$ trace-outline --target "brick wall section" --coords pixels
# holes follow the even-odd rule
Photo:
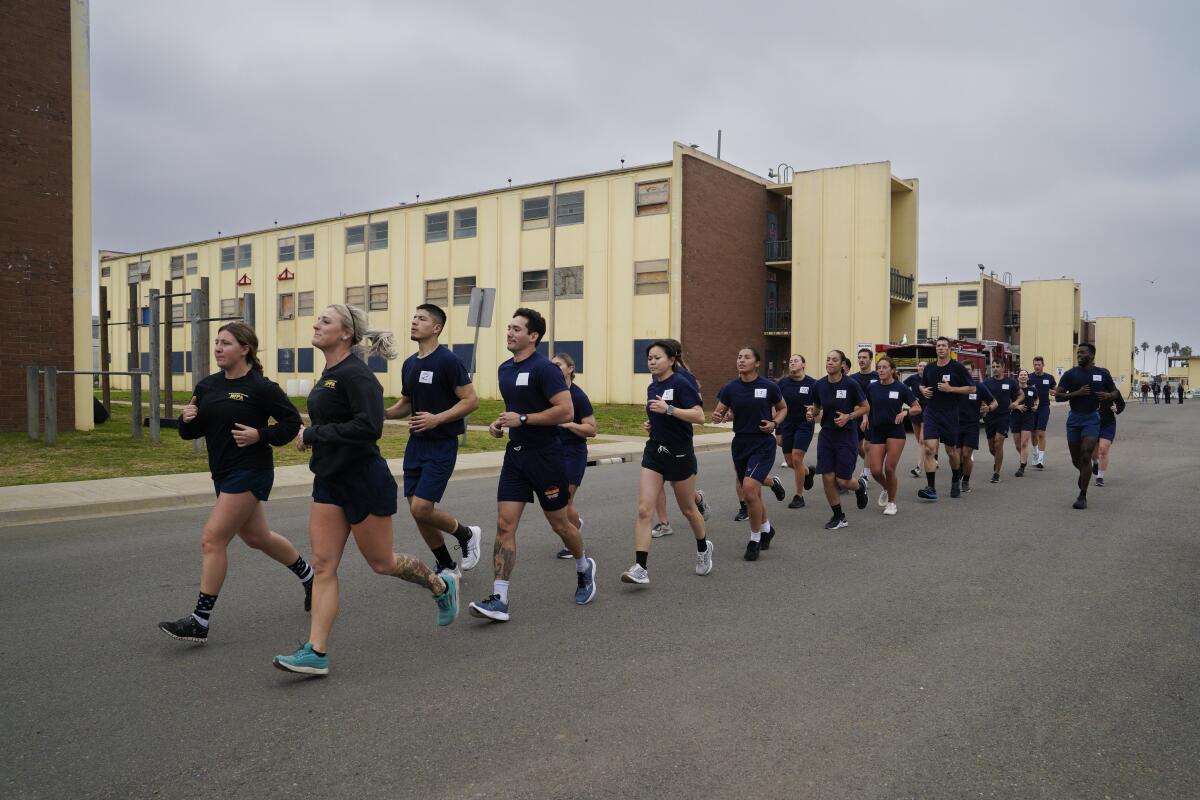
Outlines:
[[[1007,290],[1004,284],[986,278],[981,280],[982,288],[982,329],[979,336],[984,339],[998,341],[1007,341],[1007,330],[1004,325],[1007,307]]]
[[[0,334],[0,430],[23,430],[26,423],[25,366],[50,365],[69,370],[73,365],[72,300],[72,237],[70,8],[68,0],[5,0],[0,35],[0,295],[4,300],[4,324]],[[69,380],[61,379],[58,388],[58,429],[73,429],[73,398]]]
[[[749,344],[765,354],[765,339],[762,328],[766,278],[763,243],[766,237],[766,216],[769,209],[781,215],[781,227],[786,230],[781,199],[769,194],[760,184],[684,154],[682,160],[682,287],[681,340],[687,362],[701,383],[707,410],[715,407],[718,389],[736,375],[736,351]]]

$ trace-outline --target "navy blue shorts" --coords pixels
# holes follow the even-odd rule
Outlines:
[[[214,488],[217,495],[250,492],[260,501],[266,502],[272,489],[274,473],[272,469],[239,469],[218,477],[213,478]]]
[[[403,489],[405,498],[414,496],[435,503],[441,501],[456,464],[458,445],[458,437],[410,437],[406,446],[403,464]]]
[[[1066,437],[1068,442],[1075,442],[1087,438],[1099,438],[1100,422],[1098,412],[1081,412],[1071,411],[1068,415],[1066,426]]]
[[[959,420],[957,408],[945,411],[936,410],[931,406],[923,412],[923,438],[927,440],[933,439],[952,447],[957,445],[959,434]]]
[[[1006,438],[1009,432],[1011,421],[1008,415],[998,417],[985,419],[985,429],[987,438],[989,441],[998,434]]]
[[[331,476],[318,476],[314,478],[312,497],[315,503],[335,505],[342,508],[348,522],[352,525],[360,523],[368,516],[391,517],[397,512],[397,484],[385,460],[381,457],[371,457],[356,463],[339,473]]]
[[[1025,432],[1034,432],[1036,421],[1036,415],[1032,412],[1026,412],[1022,413],[1012,413],[1010,428],[1012,433]]]
[[[1035,430],[1040,431],[1045,431],[1048,427],[1051,407],[1049,399],[1045,402],[1041,403],[1035,413],[1036,415]]]
[[[685,452],[674,452],[665,445],[654,440],[649,440],[644,448],[641,466],[646,469],[659,473],[663,477],[664,481],[679,482],[685,481],[697,474],[698,468],[697,461],[693,450],[689,447]]]
[[[858,438],[856,429],[822,428],[818,438],[816,472],[821,474],[832,473],[841,479],[848,480],[854,477],[858,454]]]
[[[543,446],[515,445],[510,442],[507,446],[497,488],[497,502],[532,502],[535,496],[544,511],[555,511],[566,507],[569,501],[568,481],[561,444],[556,440]]]
[[[907,437],[903,424],[891,423],[877,426],[871,426],[867,432],[867,440],[869,444],[885,444],[888,439],[896,439],[905,440]]]
[[[960,426],[957,446],[961,448],[963,447],[975,450],[979,450],[979,442],[980,426],[978,422],[968,423],[962,423],[960,419]]]
[[[587,445],[582,443],[563,446],[563,454],[568,484],[577,487],[581,485],[586,469],[588,457]]]
[[[1102,422],[1099,431],[1099,438],[1108,440],[1109,442],[1115,441],[1116,431],[1116,422],[1115,419],[1106,423]]]
[[[765,483],[774,465],[776,446],[774,435],[758,434],[736,434],[730,448],[736,473],[740,479],[750,478],[761,483]]]
[[[779,432],[782,442],[782,450],[786,455],[794,450],[806,452],[809,450],[814,433],[814,426],[810,424],[797,427],[782,427]]]

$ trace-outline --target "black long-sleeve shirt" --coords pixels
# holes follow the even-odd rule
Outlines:
[[[280,387],[255,369],[244,376],[230,380],[221,372],[205,377],[194,389],[198,414],[192,422],[186,423],[179,417],[179,434],[185,440],[205,438],[210,470],[215,479],[238,469],[273,469],[272,445],[279,446],[294,440],[301,425],[300,415]],[[239,447],[232,435],[236,423],[255,428],[259,434],[259,442],[245,447]],[[273,424],[267,424],[272,417],[277,421]]]
[[[317,476],[332,476],[362,459],[381,456],[376,442],[383,434],[384,411],[382,386],[365,363],[354,355],[350,355],[334,366],[326,368],[315,384],[308,398],[308,410],[312,425],[304,430],[304,442],[311,447],[310,469]]]

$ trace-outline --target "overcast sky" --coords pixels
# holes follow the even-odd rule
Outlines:
[[[1139,341],[1200,345],[1197,278],[1200,247],[1200,4],[1185,2],[972,3],[658,2],[476,2],[91,0],[94,238],[97,249],[137,250],[378,207],[526,182],[670,158],[673,139],[715,152],[717,128],[724,129],[723,158],[762,175],[782,161],[798,170],[890,159],[895,175],[920,178],[920,280],[971,279],[979,263],[1019,280],[1070,276],[1080,280],[1089,316],[1134,315]]]

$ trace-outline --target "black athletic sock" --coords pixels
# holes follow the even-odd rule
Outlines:
[[[472,535],[472,532],[465,526],[458,522],[456,530],[451,533],[458,541],[461,548],[465,551],[468,545]]]
[[[636,563],[644,569],[647,567],[648,559],[648,551],[639,551],[635,551],[635,557]]]
[[[841,505],[838,504],[831,507],[832,512],[836,516],[844,516]]]
[[[318,651],[313,648],[313,652],[317,655],[321,657],[325,657],[327,654],[326,652]]]
[[[952,470],[952,481],[960,481],[963,476],[961,469],[956,470]]]
[[[456,565],[453,559],[452,559],[446,546],[444,544],[435,548],[431,548],[437,564],[440,568],[451,569]]]
[[[935,483],[936,479],[936,471],[926,471],[925,475],[926,475],[928,487],[930,491],[936,491]]]
[[[696,539],[697,552],[702,553],[707,551],[707,538]]]
[[[206,628],[217,599],[217,595],[211,595],[200,592],[193,615]]]
[[[301,581],[306,582],[313,579],[313,571],[311,567],[301,555],[294,564],[289,565],[288,569],[292,571]]]

